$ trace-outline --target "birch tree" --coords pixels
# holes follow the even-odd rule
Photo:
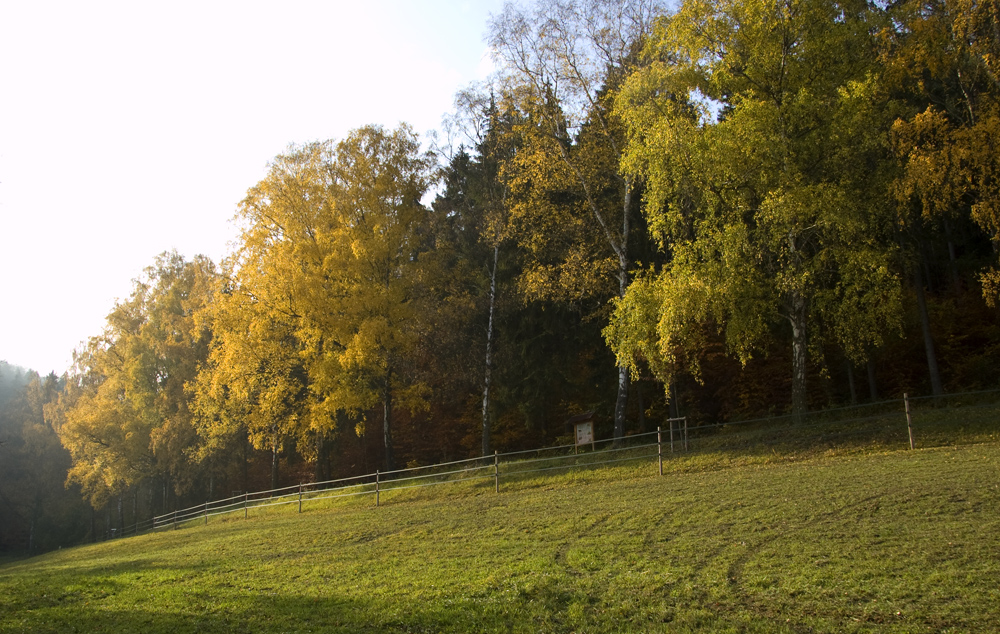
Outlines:
[[[617,166],[624,147],[624,128],[610,106],[619,81],[636,67],[637,54],[661,6],[653,0],[614,2],[607,0],[545,0],[527,7],[509,3],[490,23],[490,41],[506,82],[507,98],[527,115],[527,123],[520,127],[522,147],[514,159],[506,162],[503,170],[512,190],[510,210],[515,236],[533,258],[521,285],[530,297],[577,297],[603,295],[608,277],[618,282],[611,296],[623,297],[630,281],[631,255],[636,209],[636,174],[618,172]],[[623,438],[630,377],[627,367],[619,363],[614,433],[615,439]]]
[[[656,61],[629,78],[617,104],[630,129],[625,172],[645,178],[648,186],[645,211],[656,238],[672,259],[662,271],[648,271],[619,302],[607,336],[624,366],[646,358],[666,382],[686,363],[697,324],[713,323],[723,330],[730,350],[746,363],[784,321],[790,331],[792,347],[792,411],[800,415],[807,407],[807,356],[820,331],[831,331],[852,358],[863,361],[866,350],[879,344],[886,327],[898,323],[900,292],[894,269],[890,230],[895,212],[889,195],[888,130],[892,114],[874,69],[875,49],[870,34],[877,23],[865,3],[824,0],[784,0],[763,3],[744,0],[690,0],[674,16],[662,19],[649,51]]]

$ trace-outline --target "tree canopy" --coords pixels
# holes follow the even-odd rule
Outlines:
[[[656,239],[672,258],[661,271],[650,271],[617,303],[615,321],[605,332],[623,364],[634,366],[638,354],[652,361],[665,382],[678,367],[678,354],[692,342],[691,325],[711,320],[724,330],[728,346],[745,364],[771,335],[776,322],[786,322],[791,329],[793,354],[793,410],[801,413],[806,407],[806,360],[810,332],[829,332],[854,360],[863,360],[867,350],[881,344],[885,328],[897,322],[901,292],[893,269],[892,220],[885,173],[878,164],[888,153],[885,99],[879,88],[868,5],[812,0],[767,5],[733,0],[729,2],[686,2],[675,15],[662,19],[648,53],[658,61],[630,77],[617,105],[631,132],[624,168],[647,182],[646,213]]]

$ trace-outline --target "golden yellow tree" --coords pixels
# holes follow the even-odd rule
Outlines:
[[[397,401],[413,411],[426,405],[426,388],[422,383],[406,380],[406,366],[419,341],[421,312],[422,253],[429,248],[420,229],[426,228],[428,211],[420,202],[431,180],[429,157],[421,153],[416,135],[406,125],[389,132],[376,125],[358,129],[337,145],[331,168],[334,221],[328,239],[334,257],[328,262],[337,268],[330,277],[338,300],[333,311],[316,311],[309,320],[318,340],[322,340],[320,362],[317,368],[317,388],[348,409],[366,409],[380,403],[386,469],[395,469],[392,429],[393,406]]]
[[[272,482],[277,483],[277,456],[285,439],[335,433],[338,412],[364,413],[381,403],[386,464],[391,469],[394,463],[391,429],[393,403],[398,400],[413,408],[422,405],[420,385],[399,381],[409,353],[418,339],[416,302],[420,279],[421,227],[427,212],[420,202],[429,182],[429,159],[420,153],[417,138],[405,125],[391,132],[371,125],[355,131],[340,143],[324,142],[293,149],[273,161],[268,176],[249,191],[237,214],[244,227],[239,248],[232,260],[230,278],[213,318],[217,335],[211,358],[197,385],[201,429],[206,436],[225,440],[243,428],[257,448],[271,447],[273,459]]]
[[[68,481],[77,482],[96,507],[155,476],[171,476],[178,491],[191,487],[193,474],[188,454],[196,440],[184,385],[193,378],[207,353],[211,332],[194,318],[211,300],[216,267],[208,258],[200,256],[189,262],[174,252],[162,254],[136,283],[132,294],[108,315],[106,330],[75,354],[75,365],[53,414],[58,417],[60,438],[74,459]]]
[[[318,143],[292,149],[272,161],[268,176],[249,190],[236,216],[243,226],[238,249],[228,262],[217,300],[203,316],[215,333],[209,358],[190,388],[194,398],[199,433],[203,438],[202,459],[226,450],[245,437],[254,448],[271,452],[271,486],[278,487],[280,455],[288,441],[331,432],[330,419],[311,415],[315,402],[308,376],[308,344],[303,339],[303,317],[310,302],[316,303],[314,282],[322,277],[322,268],[327,255],[320,243],[321,224],[330,221],[330,208],[328,199],[330,143]]]

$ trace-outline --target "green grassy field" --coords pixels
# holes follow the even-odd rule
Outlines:
[[[0,567],[0,632],[691,632],[995,632],[1000,624],[1000,443],[974,445],[723,463],[700,456],[672,461],[670,473],[658,478],[651,463],[555,475],[494,494],[491,482],[444,492],[445,487],[397,493],[378,509],[362,499],[334,508],[317,501],[300,516],[291,505],[244,519],[238,515],[176,530],[66,550]]]

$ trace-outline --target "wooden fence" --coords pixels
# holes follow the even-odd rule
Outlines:
[[[669,419],[655,431],[595,442],[593,451],[578,452],[575,444],[504,453],[419,467],[385,471],[321,482],[305,483],[257,492],[248,492],[159,515],[128,527],[123,531],[109,530],[104,538],[116,538],[199,523],[207,524],[212,516],[240,514],[247,519],[251,511],[280,506],[295,505],[301,514],[304,503],[369,495],[377,507],[386,492],[470,482],[488,482],[498,494],[504,481],[512,482],[561,470],[592,469],[609,465],[656,460],[659,475],[663,475],[663,461],[679,453],[716,452],[767,448],[783,444],[811,447],[858,442],[915,448],[922,432],[932,445],[947,441],[947,430],[943,436],[930,426],[921,427],[916,415],[920,410],[926,422],[933,423],[930,411],[986,412],[979,425],[1000,430],[1000,389],[931,397],[905,398],[818,411],[799,416],[787,415],[713,424],[689,425],[687,418]]]

